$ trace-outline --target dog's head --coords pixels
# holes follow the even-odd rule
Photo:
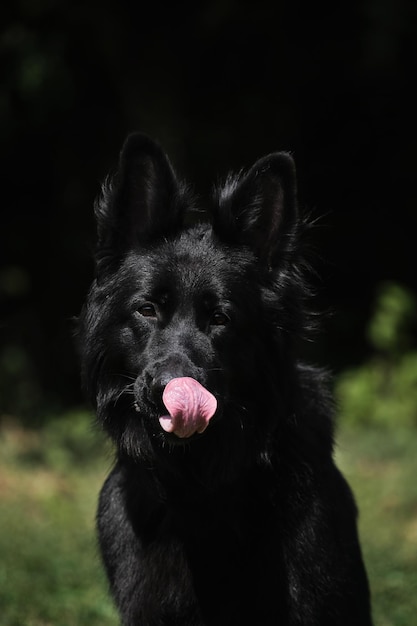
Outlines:
[[[96,205],[98,240],[96,255],[97,274],[80,318],[79,337],[85,384],[97,409],[98,418],[117,443],[122,454],[136,457],[150,454],[155,447],[170,448],[165,444],[197,441],[222,429],[231,439],[266,431],[270,426],[271,405],[285,394],[282,390],[289,375],[282,358],[288,334],[300,318],[300,295],[302,280],[297,263],[300,222],[297,214],[294,163],[287,153],[274,153],[259,160],[245,173],[228,178],[215,192],[207,214],[210,223],[197,223],[193,217],[200,208],[185,185],[179,181],[167,157],[157,144],[145,136],[136,134],[128,138],[122,150],[117,175],[105,183]]]

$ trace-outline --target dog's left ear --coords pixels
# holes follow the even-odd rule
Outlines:
[[[96,203],[95,212],[97,221],[98,237],[96,256],[98,267],[119,260],[127,252],[142,242],[148,243],[158,237],[164,236],[180,228],[186,202],[186,188],[178,180],[168,158],[158,143],[143,134],[135,133],[128,137],[121,151],[117,174],[103,185],[102,194]]]
[[[223,187],[217,190],[217,196],[213,219],[213,229],[220,238],[228,243],[245,244],[252,248],[262,263],[270,267],[276,265],[280,258],[292,252],[297,233],[298,219],[295,166],[293,159],[288,153],[278,152],[261,158],[244,174],[229,177]]]

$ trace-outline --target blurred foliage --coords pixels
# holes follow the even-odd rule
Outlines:
[[[368,328],[368,338],[374,350],[373,356],[361,366],[347,371],[340,375],[336,385],[336,395],[341,406],[344,420],[357,425],[374,425],[392,428],[400,426],[417,426],[417,350],[413,349],[413,332],[416,321],[417,305],[415,296],[399,284],[385,283],[380,287],[376,300],[374,313]]]
[[[96,545],[94,523],[97,494],[111,461],[111,456],[100,435],[91,429],[91,416],[85,412],[77,411],[49,421],[37,430],[25,428],[16,419],[4,418],[0,425],[0,492],[1,504],[0,527],[0,590],[1,624],[5,626],[110,626],[118,623],[110,600],[107,593],[105,577]]]
[[[12,465],[16,464],[27,468],[36,467],[45,467],[50,468],[54,471],[65,473],[75,467],[80,468],[94,466],[98,457],[106,451],[110,454],[111,447],[101,430],[95,427],[91,416],[83,409],[74,409],[60,416],[53,418],[45,419],[43,424],[39,428],[33,429],[24,428],[18,419],[5,416],[0,423],[0,432],[2,436],[3,452],[3,461]]]
[[[415,486],[415,477],[417,473],[416,431],[406,427],[388,430],[379,428],[377,424],[364,428],[344,423],[338,435],[337,462],[354,491],[359,510],[359,529],[363,553],[370,583],[374,622],[375,626],[410,626],[416,623],[417,601],[417,514],[417,492]]]
[[[376,309],[369,325],[368,334],[372,345],[378,350],[389,357],[394,357],[402,354],[409,348],[411,340],[411,330],[416,321],[417,311],[417,302],[415,297],[410,291],[399,285],[391,283],[385,283],[380,288],[376,304]]]

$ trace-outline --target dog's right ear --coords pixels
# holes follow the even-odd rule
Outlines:
[[[186,188],[178,181],[168,158],[158,143],[143,134],[135,133],[128,137],[121,151],[117,174],[112,178],[107,179],[102,188],[102,192],[95,205],[98,235],[96,258],[98,269],[102,266],[118,262],[124,254],[138,245],[166,235],[180,228],[186,203]]]

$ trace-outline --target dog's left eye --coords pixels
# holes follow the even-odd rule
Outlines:
[[[211,317],[210,321],[210,325],[215,326],[223,326],[227,325],[230,321],[230,319],[226,314],[221,311],[214,311],[214,312]]]
[[[140,315],[144,317],[151,318],[155,318],[157,317],[157,313],[155,307],[150,303],[146,303],[138,308],[137,310]]]

